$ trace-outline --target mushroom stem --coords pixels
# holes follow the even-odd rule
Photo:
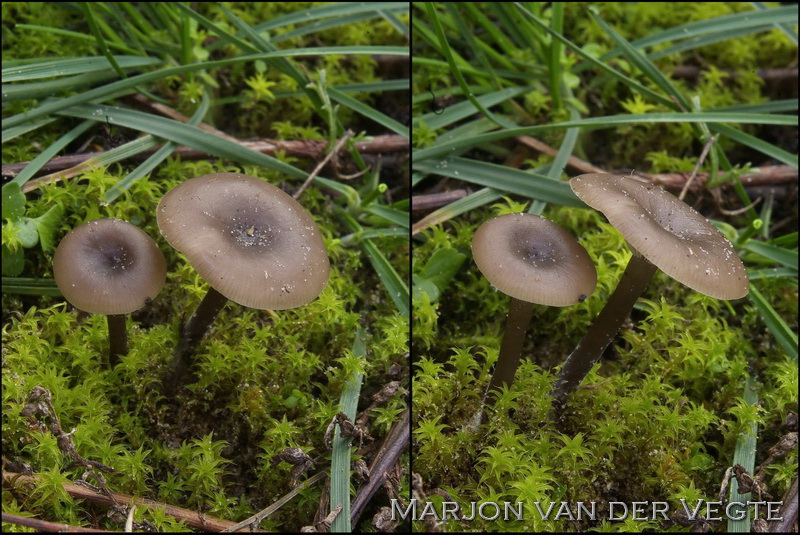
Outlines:
[[[181,343],[179,349],[179,353],[183,356],[189,356],[194,353],[196,347],[218,314],[229,300],[211,286],[206,295],[194,313],[189,319],[184,326],[181,333]]]
[[[634,250],[633,254],[614,292],[586,334],[564,363],[560,372],[552,394],[555,412],[559,414],[564,410],[566,397],[577,388],[618,332],[625,319],[657,270],[655,266]]]
[[[178,385],[191,376],[191,359],[198,345],[218,314],[229,300],[211,286],[196,310],[185,324],[181,330],[181,340],[175,352],[175,356],[169,366],[163,383],[165,391],[174,390]]]
[[[107,315],[107,321],[109,336],[109,366],[113,368],[119,362],[119,356],[123,356],[127,354],[128,350],[127,344],[126,315],[122,314]]]
[[[487,392],[498,389],[503,385],[509,385],[513,383],[514,376],[519,363],[522,348],[532,311],[533,303],[511,297],[509,312],[499,355]]]

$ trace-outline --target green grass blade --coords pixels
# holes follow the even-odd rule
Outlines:
[[[794,279],[796,285],[798,273],[797,270],[789,268],[765,268],[763,269],[748,269],[748,277],[751,282],[755,280],[761,280],[771,278],[785,278]]]
[[[111,203],[124,193],[134,182],[148,175],[174,151],[179,145],[172,141],[168,141],[157,151],[135,169],[111,187],[104,194],[105,202]],[[200,104],[188,123],[189,125],[196,126],[200,123],[207,113],[210,106],[210,99],[205,91]]]
[[[216,61],[184,65],[130,77],[119,81],[59,100],[46,103],[23,114],[16,115],[3,120],[2,125],[3,129],[19,125],[27,121],[39,118],[57,112],[74,105],[108,98],[112,95],[125,90],[134,90],[137,85],[143,84],[177,75],[195,71],[222,67],[259,60],[267,60],[277,58],[312,56],[318,56],[320,52],[318,48],[304,48],[261,53]],[[409,51],[406,47],[384,46],[343,46],[341,47],[328,47],[325,51],[331,54],[365,54],[408,55]]]
[[[63,297],[55,283],[54,279],[43,279],[12,277],[2,277],[2,290],[4,294],[32,295],[56,297]]]
[[[762,256],[769,260],[797,270],[798,268],[798,250],[790,250],[770,244],[753,240],[748,240],[744,245],[745,249]]]
[[[414,163],[412,167],[416,171],[450,177],[501,191],[520,195],[533,199],[537,199],[561,205],[580,207],[585,207],[584,203],[577,198],[567,183],[549,177],[499,165],[459,157],[445,159],[437,162],[425,161]]]
[[[94,11],[92,6],[93,2],[79,2],[78,5],[86,18],[90,30],[95,40],[96,46],[101,50],[111,66],[120,78],[126,78],[125,73],[115,59],[108,47],[106,41],[100,28],[100,20],[94,15]]]
[[[652,82],[660,88],[662,92],[674,98],[680,105],[683,110],[689,110],[693,108],[688,100],[656,65],[617,32],[603,20],[599,16],[596,7],[590,7],[589,12],[593,18],[602,28],[611,39],[623,50],[623,54]],[[674,109],[676,104],[672,103],[669,107]]]
[[[738,464],[742,466],[752,475],[754,471],[758,430],[756,424],[752,422],[749,433],[743,433],[737,438],[733,461],[734,465]],[[739,532],[748,534],[751,530],[751,512],[749,506],[743,519],[728,519],[727,531],[732,533]],[[744,401],[750,405],[756,405],[758,401],[758,383],[748,375],[745,385],[743,396]],[[738,482],[735,478],[731,480],[729,499],[728,503],[736,502],[747,503],[752,499],[751,493],[740,493],[738,489]]]
[[[39,79],[67,76],[90,73],[100,71],[109,71],[113,69],[108,57],[94,57],[52,60],[11,67],[4,67],[1,72],[4,85],[11,82],[21,82]],[[123,69],[134,69],[159,65],[163,63],[162,59],[136,56],[113,56],[113,60]]]
[[[515,128],[479,135],[469,139],[457,139],[415,151],[413,158],[415,162],[428,159],[441,157],[449,154],[453,151],[469,147],[482,146],[488,143],[521,135],[531,135],[547,131],[579,126],[583,127],[604,128],[620,124],[675,122],[696,123],[733,123],[776,124],[790,126],[797,126],[798,118],[794,116],[763,114],[749,114],[709,112],[685,113],[664,112],[664,113],[631,114],[586,118],[575,121]],[[795,166],[798,158],[794,156]]]
[[[790,328],[758,290],[755,285],[750,284],[750,289],[749,298],[758,311],[760,316],[781,347],[783,348],[792,359],[796,361],[798,357],[798,336]]]
[[[81,123],[52,143],[29,163],[12,181],[22,186],[29,180],[48,162],[57,155],[65,147],[80,136],[96,123],[93,121],[88,120]]]
[[[331,532],[351,532],[350,511],[350,462],[352,437],[345,438],[340,436],[340,429],[337,423],[332,448],[330,499],[330,507],[331,511],[341,504],[343,508],[331,525]],[[351,421],[355,421],[363,376],[363,371],[355,371],[345,384],[340,400],[339,411],[345,414]],[[352,353],[354,357],[362,360],[366,359],[365,333],[363,327],[358,326],[352,348]]]
[[[402,315],[407,318],[410,314],[410,295],[407,285],[375,244],[370,239],[364,239],[358,243],[367,256],[390,297]],[[362,231],[361,225],[351,216],[339,207],[333,207],[349,231],[355,233]]]
[[[453,54],[446,36],[440,22],[435,8],[432,2],[426,2],[425,5],[432,24],[433,29],[439,41],[439,46],[449,66],[451,74],[454,76],[459,86],[475,108],[488,118],[497,124],[502,127],[513,127],[515,125],[496,116],[481,104],[468,88],[467,84]]]
[[[366,208],[366,211],[384,219],[390,223],[407,229],[410,225],[408,212],[391,208],[383,205],[373,204]]]
[[[476,110],[470,101],[466,101],[448,106],[441,114],[431,112],[415,118],[415,122],[424,121],[431,129],[435,130],[446,127],[452,124],[465,119],[475,114]],[[491,107],[523,94],[531,90],[529,86],[508,88],[483,95],[477,98],[480,103],[487,108]],[[430,93],[426,96],[430,97]]]
[[[349,108],[383,126],[397,134],[408,138],[410,137],[408,128],[404,125],[368,105],[361,102],[345,94],[330,85],[327,89],[331,99]]]
[[[710,129],[738,142],[754,149],[781,162],[796,168],[798,167],[798,156],[782,149],[770,143],[725,124],[709,124]]]
[[[434,225],[440,224],[459,215],[481,207],[502,198],[502,194],[496,190],[489,188],[484,188],[465,197],[440,208],[432,212],[413,225],[412,230],[412,235],[416,234]]]
[[[127,109],[98,105],[79,105],[62,112],[63,115],[92,119],[107,117],[111,123],[141,131],[224,158],[230,159],[237,162],[263,166],[280,172],[297,179],[305,179],[308,173],[281,161],[205,131],[193,126],[154,115]],[[346,196],[352,188],[343,184],[317,176],[312,182],[332,189]]]
[[[664,105],[671,109],[676,109],[676,105],[668,98],[656,92],[613,68],[608,64],[601,61],[587,54],[584,50],[567,39],[562,35],[554,31],[550,26],[523,7],[519,3],[515,3],[520,9],[525,14],[536,24],[542,29],[546,31],[561,42],[586,61],[590,65],[597,68],[613,77],[629,87],[631,91],[642,95]]]

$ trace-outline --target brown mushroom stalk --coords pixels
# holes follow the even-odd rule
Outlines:
[[[76,308],[92,313],[107,315],[109,335],[109,364],[113,367],[121,356],[128,353],[125,315],[147,305],[162,289],[166,280],[166,263],[163,255],[153,240],[144,232],[130,223],[116,219],[100,219],[87,222],[68,233],[59,244],[53,258],[53,272],[56,283],[63,296]]]
[[[511,297],[508,316],[497,362],[487,391],[497,390],[503,385],[508,385],[512,384],[518,366],[534,303],[528,302]]]
[[[587,174],[572,178],[570,185],[576,195],[591,207],[603,212],[607,219],[625,238],[633,254],[616,289],[584,337],[563,365],[552,394],[557,415],[564,410],[567,396],[577,388],[618,332],[625,319],[658,268],[679,282],[701,293],[719,299],[738,299],[748,295],[749,285],[746,270],[731,245],[711,223],[690,207],[672,195],[651,184],[645,184],[629,178],[606,174]]]
[[[193,355],[218,314],[229,300],[248,307],[264,310],[280,310],[300,307],[318,296],[328,283],[329,261],[321,234],[310,214],[290,196],[278,188],[261,179],[236,173],[216,173],[186,180],[166,194],[159,203],[157,214],[159,229],[169,244],[184,254],[189,262],[211,287],[196,311],[181,330],[181,339],[166,373],[163,388],[166,393],[193,377],[191,368]]]
[[[564,229],[544,218],[531,214],[508,214],[491,219],[481,225],[473,237],[472,246],[474,259],[479,269],[492,285],[511,297],[509,313],[495,369],[487,389],[487,394],[513,382],[534,304],[553,306],[568,306],[582,301],[593,292],[596,284],[596,270],[586,250]]]
[[[181,356],[190,356],[217,316],[229,300],[211,286],[196,310],[182,328],[180,345],[178,351]]]
[[[115,366],[119,361],[119,357],[127,354],[128,350],[128,343],[126,325],[126,316],[122,314],[107,315],[107,323],[109,334],[109,363],[111,367]]]
[[[643,257],[634,252],[615,290],[608,300],[605,306],[593,322],[589,330],[564,363],[559,374],[558,388],[553,395],[560,408],[567,395],[577,388],[611,342],[657,270],[657,268]]]

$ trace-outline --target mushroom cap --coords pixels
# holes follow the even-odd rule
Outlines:
[[[189,179],[169,191],[161,200],[157,209],[157,220],[161,233],[171,246],[183,253],[194,268],[214,289],[235,302],[251,308],[277,310],[299,307],[317,297],[327,285],[330,267],[326,250],[320,231],[309,213],[289,195],[264,180],[237,173],[217,173]]]
[[[165,284],[166,276],[166,263],[163,254],[152,238],[143,231],[130,223],[117,219],[107,218],[87,222],[70,231],[60,242],[53,257],[53,271],[57,286],[66,299],[77,308],[91,313],[111,315],[126,314],[141,308],[150,300],[156,297]]]
[[[570,185],[575,194],[588,205],[602,212],[613,226],[620,232],[629,244],[649,261],[674,279],[699,292],[715,298],[728,300],[742,298],[749,293],[749,283],[745,267],[728,240],[705,218],[685,203],[655,185],[642,183],[632,179],[610,174],[584,174],[570,180]]]
[[[476,231],[472,241],[472,249],[475,262],[480,270],[493,286],[510,296],[520,300],[550,306],[567,306],[581,302],[594,291],[597,279],[595,267],[586,251],[568,232],[549,220],[532,214],[516,213],[499,216],[485,222]]]

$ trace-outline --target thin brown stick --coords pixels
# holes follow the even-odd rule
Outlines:
[[[50,173],[27,182],[21,187],[24,194],[37,189],[44,184],[55,183],[79,175],[91,166],[104,152],[94,152],[53,158],[42,167],[42,171]],[[298,140],[292,141],[270,140],[238,141],[242,146],[263,154],[273,155],[278,151],[283,151],[287,155],[318,160],[325,152],[327,142],[323,140]],[[398,135],[376,136],[368,141],[361,141],[354,144],[355,148],[363,154],[407,153],[409,149],[409,139]],[[199,150],[179,145],[172,153],[184,160],[193,160],[213,158],[214,156]],[[2,178],[13,178],[31,162],[25,162],[2,165]],[[160,149],[160,145],[141,152],[130,160],[134,161],[142,161]]]
[[[58,523],[51,522],[4,512],[2,514],[2,522],[32,528],[37,532],[49,532],[53,533],[70,532],[98,533],[99,532],[116,532],[109,530],[102,530],[95,528],[87,528]]]
[[[356,525],[362,512],[373,495],[386,481],[389,473],[401,455],[406,449],[410,439],[410,412],[407,408],[390,430],[374,459],[370,467],[370,476],[368,481],[360,487],[351,503],[350,511],[351,519],[351,525]]]
[[[335,145],[316,166],[293,196],[295,200],[299,198],[303,191],[306,189],[313,179],[321,170],[338,152],[347,140],[352,136],[353,132],[352,130],[348,129],[342,137]]]
[[[769,525],[769,532],[787,532],[796,531],[798,516],[798,480],[795,476],[789,488],[782,498],[783,504],[779,510],[778,517],[782,519],[774,521]]]
[[[705,160],[711,147],[715,140],[715,136],[711,136],[708,138],[691,174],[686,181],[678,197],[680,201],[684,199],[692,183],[696,177],[702,164]]]
[[[305,481],[300,485],[289,492],[271,505],[245,520],[236,524],[231,523],[231,526],[221,531],[225,532],[244,531],[244,530],[251,531],[253,527],[258,525],[261,521],[269,516],[289,501],[301,491],[327,476],[327,472],[319,472]]]
[[[426,211],[438,208],[465,197],[470,193],[465,189],[459,189],[457,190],[448,191],[437,193],[412,196],[411,203],[411,207],[412,211]]]
[[[789,165],[761,166],[757,172],[741,174],[739,178],[742,184],[747,187],[797,183],[798,179],[798,169]],[[680,191],[687,182],[689,174],[682,172],[662,173],[657,174],[639,173],[631,174],[632,177],[642,179],[661,186],[670,191]],[[516,136],[517,141],[533,149],[548,155],[555,156],[558,150],[530,136]],[[582,173],[606,173],[613,172],[595,166],[576,157],[570,156],[566,165]],[[705,183],[708,179],[708,173],[700,172],[697,176],[695,185],[691,186],[690,190],[696,191],[701,188],[700,184]]]
[[[235,525],[235,523],[227,520],[211,517],[195,511],[174,506],[153,500],[135,497],[131,495],[114,492],[113,498],[117,503],[130,504],[163,509],[165,513],[179,520],[184,520],[189,526],[206,531],[220,532]],[[85,500],[100,504],[113,505],[112,498],[89,488],[71,483],[63,483],[63,488],[73,497],[81,500]],[[23,486],[29,489],[33,489],[40,484],[40,479],[35,476],[29,476],[5,471],[2,473],[4,485],[18,487]]]

